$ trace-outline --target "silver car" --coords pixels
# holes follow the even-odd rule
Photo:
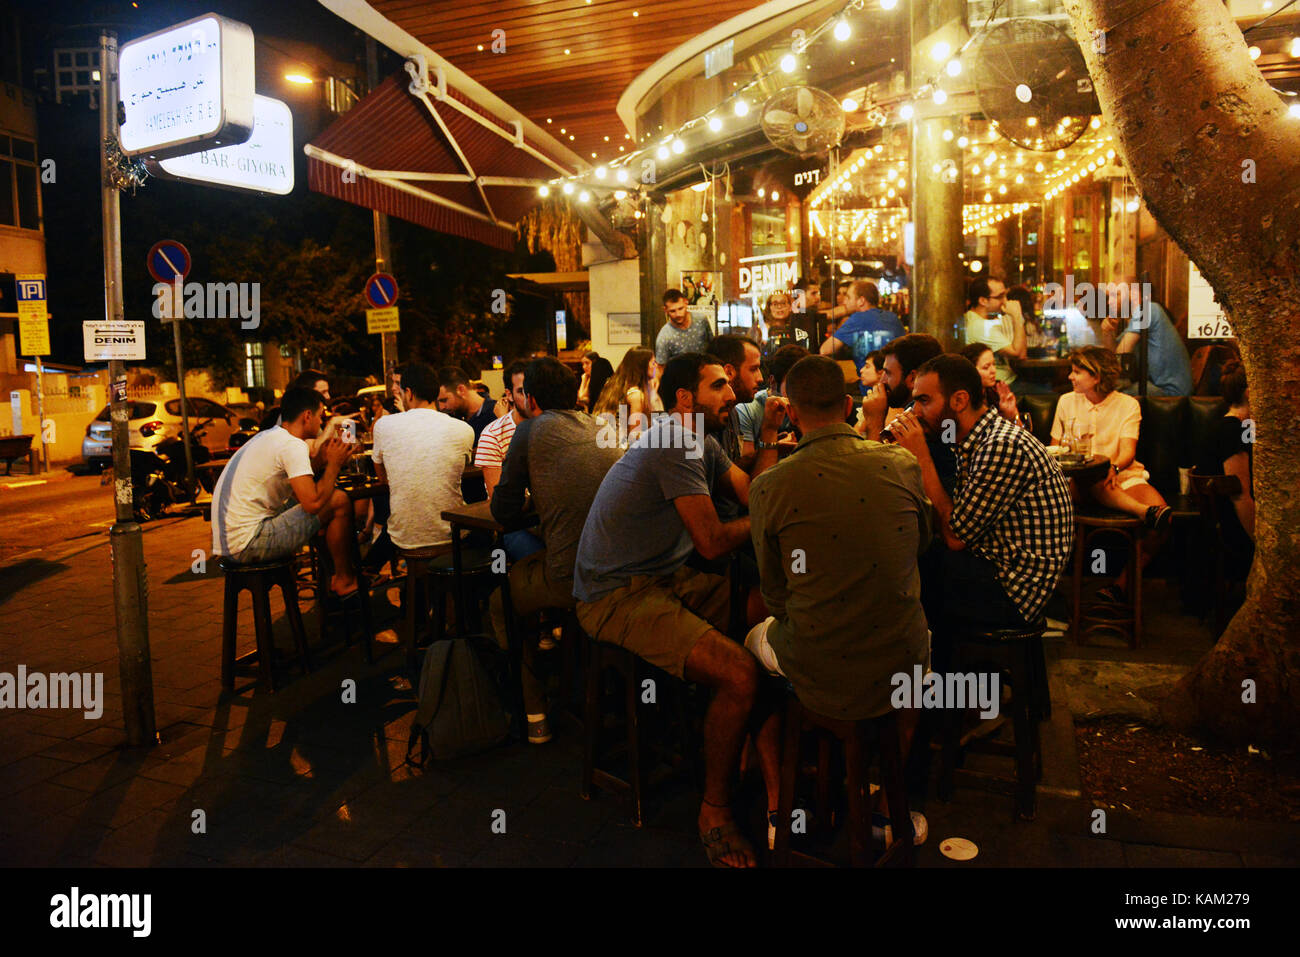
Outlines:
[[[179,397],[165,400],[144,400],[131,402],[129,414],[129,447],[139,449],[152,449],[166,439],[182,437],[182,429]],[[202,429],[201,443],[215,454],[231,447],[231,435],[241,430],[241,421],[235,413],[219,404],[203,398],[188,398],[189,424],[192,433]],[[90,466],[111,464],[112,447],[110,407],[106,406],[87,427],[83,443],[83,461]]]

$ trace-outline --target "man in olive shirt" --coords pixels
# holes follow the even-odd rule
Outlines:
[[[770,671],[788,676],[805,706],[830,718],[854,720],[882,715],[890,711],[891,676],[928,662],[929,634],[921,604],[917,556],[929,546],[932,534],[930,510],[915,457],[901,448],[863,439],[844,420],[854,401],[844,394],[843,375],[833,359],[809,356],[794,366],[785,382],[793,420],[803,431],[796,452],[755,479],[750,490],[751,532],[761,570],[763,599],[773,617],[753,628],[745,643]]]

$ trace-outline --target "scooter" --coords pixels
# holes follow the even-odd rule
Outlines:
[[[165,515],[168,506],[188,502],[190,497],[186,487],[186,464],[183,439],[179,438],[166,439],[153,449],[130,448],[133,509],[135,520],[141,523]],[[196,466],[209,461],[212,453],[200,442],[204,433],[200,430],[191,434],[191,451]],[[196,471],[196,478],[209,492],[213,483],[208,470]]]

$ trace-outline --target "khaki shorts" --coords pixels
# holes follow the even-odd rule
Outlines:
[[[627,584],[591,603],[577,602],[577,618],[588,634],[601,641],[621,646],[676,677],[684,677],[685,662],[695,644],[709,631],[716,630],[725,634],[729,624],[730,584],[728,578],[681,567],[671,577],[636,576]]]
[[[552,577],[546,561],[547,553],[543,550],[529,555],[513,564],[508,572],[512,605],[516,614],[521,616],[534,613],[546,608],[572,609],[575,604],[571,583],[559,583]]]

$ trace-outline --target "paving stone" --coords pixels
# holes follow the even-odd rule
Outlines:
[[[55,777],[75,767],[75,763],[42,755],[30,754],[25,757],[0,767],[0,797],[25,789],[35,783]],[[56,741],[59,739],[47,738],[44,741]]]

